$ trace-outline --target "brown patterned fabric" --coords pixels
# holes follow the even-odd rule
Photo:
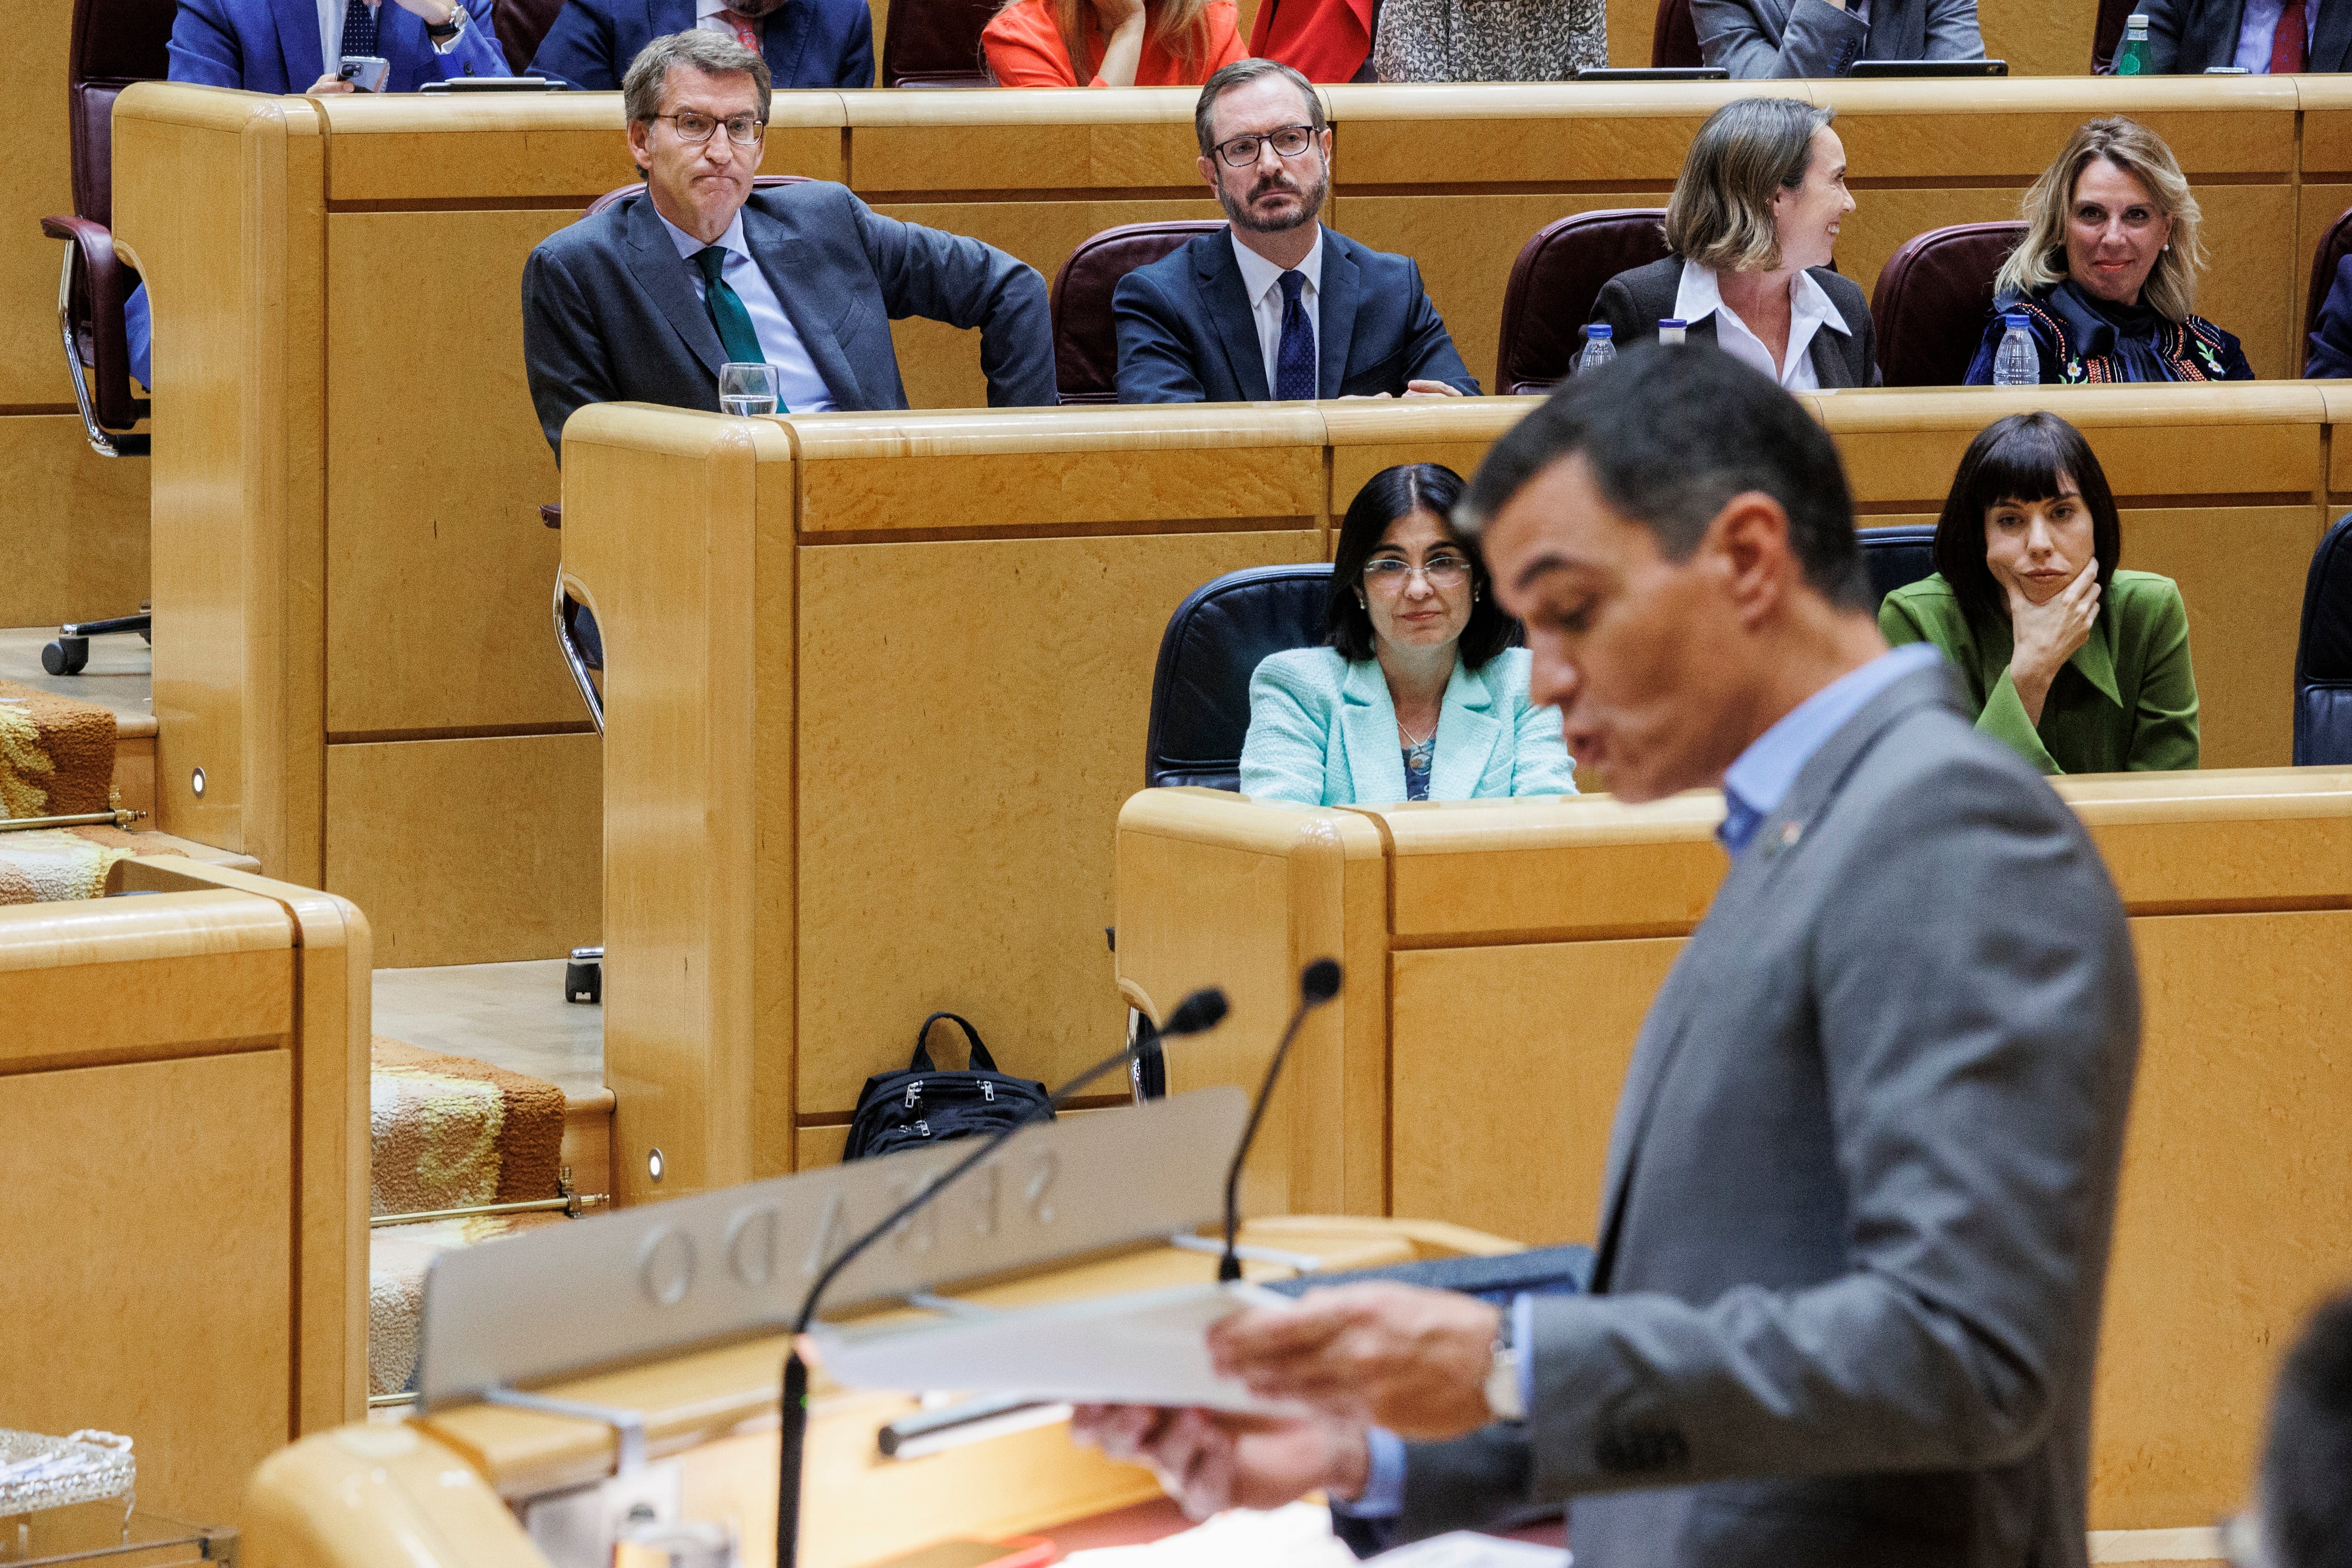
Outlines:
[[[566,1223],[567,1216],[558,1211],[457,1219],[382,1227],[371,1232],[370,1280],[369,1385],[371,1394],[393,1394],[410,1388],[415,1372],[425,1279],[434,1258],[446,1251],[486,1243],[550,1224]]]
[[[1381,0],[1369,64],[1379,81],[1491,82],[1567,80],[1580,68],[1608,66],[1604,0]]]
[[[117,720],[109,709],[0,679],[0,816],[26,817],[88,813],[109,809],[115,761]]]
[[[184,846],[164,835],[131,832],[109,826],[94,826],[58,829],[38,829],[0,833],[0,906],[97,898],[103,894],[108,873],[116,862],[135,854],[178,853]]]
[[[371,1134],[371,1213],[403,1214],[558,1196],[564,1104],[562,1091],[551,1083],[467,1058],[433,1052],[377,1036],[372,1042]]]

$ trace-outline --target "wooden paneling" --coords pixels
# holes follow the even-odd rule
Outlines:
[[[0,416],[0,625],[25,627],[134,613],[149,594],[149,460],[143,458],[103,458],[90,448],[78,414]],[[54,354],[54,390],[70,397],[61,350]]]
[[[326,729],[333,734],[585,722],[580,700],[546,623],[561,541],[540,522],[537,505],[560,499],[560,474],[541,435],[526,381],[517,280],[529,250],[577,216],[567,210],[337,213],[328,218],[328,400]],[[404,275],[435,279],[435,310],[386,310],[386,281]]]
[[[947,191],[982,193],[1052,191],[1080,195],[1153,189],[1168,194],[1202,190],[1192,120],[1197,91],[1188,89],[1123,89],[1071,92],[1055,89],[1006,89],[984,93],[877,91],[843,94],[853,149],[852,186],[870,200]]]
[[[13,45],[0,62],[0,94],[16,106],[8,181],[0,187],[0,409],[45,405],[70,408],[71,395],[57,326],[57,286],[64,246],[43,236],[37,224],[42,216],[73,213],[64,74],[69,49],[72,6],[47,0],[0,0],[0,23]],[[16,441],[38,439],[0,420],[0,464],[13,463]]]
[[[274,1050],[0,1078],[0,1125],[39,1135],[0,1137],[0,1185],[15,1195],[0,1289],[0,1425],[54,1433],[94,1426],[136,1436],[141,1502],[183,1517],[233,1520],[250,1468],[289,1438],[289,1411],[292,1056]]]
[[[2076,76],[2089,72],[2097,8],[2091,5],[2050,5],[2046,0],[1979,0],[1979,19],[1988,58],[2007,59],[2011,76]]]
[[[866,545],[804,550],[800,565],[800,1110],[846,1112],[867,1074],[902,1065],[915,1023],[936,1007],[964,1012],[997,1047],[1007,1071],[1057,1081],[1115,1047],[1123,1024],[1102,931],[1114,923],[1111,822],[1140,775],[1153,657],[1170,613],[1200,583],[1245,565],[1318,559],[1322,537],[1309,527],[1265,532]],[[940,679],[952,670],[986,670],[982,681]]]
[[[598,942],[601,746],[591,733],[336,745],[326,748],[327,801],[324,862],[327,886],[366,910],[376,932],[376,964],[389,968],[558,957],[572,947]]]

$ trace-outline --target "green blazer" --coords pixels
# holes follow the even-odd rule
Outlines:
[[[2154,574],[2116,570],[2090,637],[2053,681],[2038,727],[2029,721],[2008,671],[2014,641],[2008,618],[1972,624],[1941,574],[1895,590],[1884,600],[1879,617],[1882,630],[1892,643],[1933,641],[1958,668],[1967,685],[1979,731],[2006,742],[2046,774],[2194,769],[2199,763],[2199,717],[2184,605],[2174,581]]]
[[[1332,647],[1294,649],[1269,656],[1255,668],[1250,687],[1251,720],[1241,759],[1240,789],[1243,795],[1322,805],[1400,803],[1407,797],[1402,743],[1387,685],[1377,659],[1349,663]],[[1528,695],[1529,653],[1507,647],[1475,672],[1457,661],[1442,702],[1431,776],[1430,800],[1577,793],[1558,710],[1532,705]]]

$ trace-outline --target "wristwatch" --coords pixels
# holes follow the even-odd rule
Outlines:
[[[1513,1314],[1506,1310],[1499,1325],[1491,1354],[1489,1370],[1484,1386],[1484,1398],[1496,1420],[1508,1422],[1524,1421],[1527,1413],[1522,1397],[1519,1351],[1508,1342]]]
[[[453,9],[447,20],[438,25],[428,24],[425,29],[430,39],[437,45],[445,45],[458,36],[463,30],[468,20],[467,9],[462,0],[453,0]]]

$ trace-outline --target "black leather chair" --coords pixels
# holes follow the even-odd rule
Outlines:
[[[73,215],[41,218],[43,234],[66,243],[58,295],[59,331],[76,399],[92,449],[108,458],[147,455],[150,437],[133,428],[150,413],[150,400],[136,395],[130,368],[125,307],[141,279],[117,254],[111,237],[110,130],[114,100],[132,81],[163,79],[168,71],[167,46],[176,8],[174,0],[75,0],[68,66],[68,97]],[[89,637],[119,633],[151,634],[152,616],[144,614],[64,625],[41,655],[50,675],[78,674],[87,664]]]
[[[888,0],[878,84],[887,88],[929,89],[992,88],[995,84],[985,68],[981,35],[997,10],[1001,0]]]
[[[2307,353],[2309,335],[2315,328],[2320,312],[2332,288],[2339,264],[2348,255],[2352,255],[2352,209],[2346,210],[2325,232],[2315,252],[2309,281],[2304,326],[2304,339],[2298,343],[2296,359],[2299,366]]]
[[[1236,791],[1242,750],[1249,721],[1248,684],[1259,662],[1272,653],[1319,645],[1332,569],[1326,563],[1252,568],[1223,575],[1188,595],[1172,616],[1162,638],[1155,672],[1147,731],[1146,786],[1194,785]]]
[[[1654,29],[1652,68],[1700,68],[1704,63],[1688,0],[1660,0]]]
[[[1879,363],[1885,385],[1892,386],[1961,385],[1982,338],[1992,305],[1995,276],[2026,233],[2022,222],[2003,221],[1954,226],[1928,231],[1906,241],[1882,268],[1873,290],[1872,308]]]
[[[1934,524],[1908,524],[1857,530],[1874,595],[1880,601],[1895,589],[1921,580],[1934,574],[1932,545],[1936,530]]]
[[[1494,389],[1500,395],[1545,393],[1570,375],[1583,344],[1582,332],[1601,289],[1618,273],[1661,260],[1669,253],[1662,231],[1664,209],[1610,209],[1572,215],[1549,224],[1526,243],[1512,267],[1504,303]]]
[[[2352,514],[2346,515],[2328,530],[2315,552],[2307,577],[2295,664],[2292,761],[2295,765],[2352,766]]]
[[[1050,294],[1060,404],[1064,405],[1116,404],[1117,347],[1111,299],[1118,284],[1129,271],[1160,260],[1201,235],[1221,232],[1226,226],[1222,220],[1184,220],[1119,226],[1091,236],[1073,250],[1057,273]]]
[[[2144,5],[2146,0],[2099,0],[2095,21],[2091,68],[2094,73],[2105,73],[2110,67],[2129,15]]]

